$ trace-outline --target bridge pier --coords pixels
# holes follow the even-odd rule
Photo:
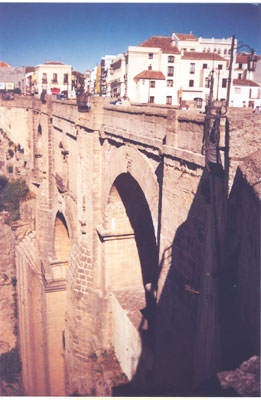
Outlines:
[[[19,142],[19,133],[7,121],[19,112],[21,116],[21,136],[31,144],[25,148],[25,159],[31,160],[29,185],[36,198],[36,213],[35,230],[16,246],[20,331],[20,350],[23,363],[23,376],[27,395],[112,395],[114,387],[129,380],[134,384],[149,383],[172,385],[172,391],[191,388],[196,375],[201,381],[211,370],[214,374],[218,366],[212,356],[217,350],[218,317],[212,323],[217,329],[204,329],[209,320],[209,310],[217,310],[217,298],[209,309],[205,299],[209,293],[218,291],[217,286],[206,283],[206,267],[216,259],[213,236],[215,211],[209,204],[209,182],[206,175],[204,158],[201,154],[204,120],[202,114],[163,107],[149,107],[133,105],[129,107],[109,105],[105,99],[93,97],[90,113],[79,113],[74,102],[47,101],[43,106],[37,99],[18,98],[11,104],[0,102],[0,120],[14,142]],[[243,258],[249,260],[250,268],[236,259],[233,238],[227,236],[226,214],[222,201],[227,204],[236,171],[261,140],[257,134],[260,123],[258,115],[248,115],[242,110],[242,119],[230,114],[226,129],[233,133],[225,144],[227,148],[225,190],[215,191],[219,204],[217,211],[219,237],[228,239],[228,254],[224,264],[229,270],[228,259],[233,258],[233,271],[239,268],[240,292],[245,299],[250,292],[256,293],[256,283],[251,277],[245,290],[241,277],[247,275],[247,268],[257,272],[256,241],[251,237],[252,218],[247,225],[251,239],[246,239],[246,248],[240,238],[245,238],[242,228],[248,215],[236,213],[240,233],[235,236]],[[204,344],[202,332],[209,334],[210,350],[203,361],[196,357]],[[249,320],[241,306],[237,322],[240,327],[244,318],[256,326],[256,317],[248,306]],[[259,183],[253,182],[252,202],[256,204],[255,193]],[[229,212],[232,220],[235,196]],[[245,185],[240,195],[247,199]],[[256,305],[256,296],[250,295],[252,303]],[[7,163],[3,163],[1,172],[6,171]],[[256,249],[249,253],[252,244]],[[59,369],[55,362],[59,357]],[[252,231],[260,233],[256,227]]]

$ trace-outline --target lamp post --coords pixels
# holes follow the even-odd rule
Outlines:
[[[232,38],[231,49],[230,58],[229,73],[228,82],[227,93],[227,97],[226,106],[229,107],[230,95],[231,84],[232,76],[232,69],[233,61],[235,46],[235,37],[233,34]],[[239,46],[237,46],[237,50],[238,50],[243,47],[247,47],[250,51],[250,53],[248,57],[248,66],[247,71],[251,72],[255,71],[258,58],[256,54],[254,49],[249,47],[247,44],[242,44]]]

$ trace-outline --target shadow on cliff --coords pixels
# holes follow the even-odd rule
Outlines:
[[[260,234],[257,222],[260,218],[259,202],[253,197],[239,172],[238,173],[229,200],[226,200],[226,182],[216,170],[212,176],[204,170],[186,220],[178,228],[171,245],[164,250],[159,266],[158,287],[163,289],[158,293],[157,305],[150,312],[152,322],[149,326],[150,348],[153,358],[152,369],[144,370],[144,359],[147,353],[147,343],[143,340],[144,346],[136,372],[129,384],[112,388],[112,396],[238,396],[233,389],[223,390],[215,373],[219,371],[238,367],[239,363],[259,352],[258,338],[260,333],[258,312],[260,311],[258,291],[260,278],[258,255],[252,259],[246,255],[253,245],[257,251]],[[252,272],[247,283],[247,288],[243,288],[249,266]],[[253,332],[249,331],[248,322],[255,331],[255,344],[251,340]],[[246,206],[243,201],[249,195],[250,210],[245,210]],[[239,260],[243,253],[246,261],[250,261],[250,266]],[[253,290],[252,299],[248,304],[247,295]],[[249,214],[253,208],[253,214],[249,219]],[[242,290],[234,290],[239,285]],[[243,230],[247,224],[247,233]],[[255,309],[251,311],[253,303]]]
[[[186,219],[177,229],[172,244],[167,248],[163,252],[158,271],[158,287],[162,287],[154,312],[153,318],[155,323],[150,325],[153,330],[149,335],[152,339],[151,351],[153,358],[152,370],[144,371],[144,360],[147,350],[144,342],[144,350],[140,357],[140,361],[135,374],[129,385],[114,388],[113,396],[127,395],[138,396],[142,395],[165,396],[189,395],[192,384],[194,365],[194,348],[197,340],[198,322],[198,316],[200,304],[201,288],[201,277],[203,269],[206,242],[208,211],[210,204],[210,183],[208,171],[204,171]],[[201,348],[202,354],[205,348]]]

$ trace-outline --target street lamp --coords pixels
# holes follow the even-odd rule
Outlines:
[[[222,101],[213,101],[214,75],[214,70],[212,70],[209,76],[210,90],[208,100],[206,107],[206,112],[204,122],[204,130],[202,154],[205,154],[206,164],[207,168],[213,171],[221,171],[222,167],[219,154],[219,150],[224,149],[219,147],[220,131],[220,120],[225,117],[229,104],[232,75],[232,69],[235,46],[235,36],[232,36],[229,71],[226,106]],[[255,71],[258,58],[254,50],[245,44],[242,44],[236,48],[239,49],[244,46],[251,50],[247,60],[248,62],[248,71]]]
[[[251,53],[248,57],[248,71],[252,72],[255,71],[257,62],[258,60],[258,58],[253,49],[250,49]]]
[[[247,44],[242,44],[239,46],[237,46],[237,50],[238,50],[243,47],[247,47],[250,51],[250,53],[247,60],[248,68],[247,68],[249,72],[251,72],[255,71],[258,58],[256,54],[254,49],[249,47]],[[232,39],[230,56],[229,75],[228,82],[227,95],[227,99],[226,103],[227,107],[229,106],[230,94],[231,83],[232,69],[233,61],[235,46],[235,37],[233,34]]]

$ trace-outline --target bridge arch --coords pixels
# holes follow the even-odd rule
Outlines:
[[[128,173],[136,180],[145,196],[152,218],[155,234],[156,234],[158,227],[158,215],[159,193],[159,187],[156,175],[152,165],[146,156],[145,156],[137,150],[129,146],[123,146],[118,149],[112,148],[107,159],[105,168],[106,174],[104,181],[106,185],[105,188],[105,192],[103,197],[105,201],[104,208],[105,209],[111,188],[117,177],[123,173]]]
[[[54,255],[55,259],[62,260],[66,260],[67,260],[67,262],[71,252],[71,243],[69,231],[64,215],[59,211],[58,211],[55,218],[54,227]]]
[[[65,395],[65,366],[64,362],[65,352],[65,322],[67,307],[67,291],[68,293],[67,277],[69,260],[72,248],[70,229],[65,216],[62,210],[56,210],[53,219],[53,227],[52,238],[53,246],[52,257],[48,257],[49,263],[49,271],[50,277],[46,287],[46,315],[48,363],[49,381],[49,390],[53,395],[58,396]]]
[[[147,358],[144,362],[145,367],[141,374],[145,374],[147,370],[151,368],[151,354],[149,350],[153,340],[153,332],[158,265],[158,249],[156,240],[158,208],[158,183],[152,167],[139,152],[131,148],[125,146],[117,150],[112,151],[109,158],[107,172],[107,179],[110,183],[110,188],[107,187],[103,227],[105,287],[111,301],[111,319],[110,324],[112,343],[117,357],[125,374],[131,379],[135,376],[141,354],[146,346]],[[125,317],[119,318],[120,313],[128,315],[128,321]],[[123,334],[124,331],[129,333]]]

